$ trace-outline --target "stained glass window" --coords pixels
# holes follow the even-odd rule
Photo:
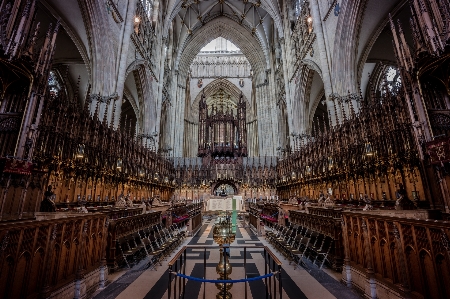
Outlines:
[[[393,66],[390,66],[386,68],[385,73],[386,87],[390,93],[394,94],[398,93],[402,85],[400,74],[400,72],[398,68]],[[383,87],[382,85],[381,87],[382,93],[386,92]],[[383,81],[381,84],[383,85]]]
[[[58,95],[61,89],[61,85],[55,72],[54,71],[50,71],[48,82],[49,90],[51,94]]]

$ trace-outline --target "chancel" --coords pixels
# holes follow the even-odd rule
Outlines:
[[[310,298],[450,299],[450,0],[32,0],[0,0],[0,298],[63,299],[149,298],[154,299]]]

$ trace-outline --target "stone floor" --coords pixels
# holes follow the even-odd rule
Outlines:
[[[275,255],[283,262],[282,270],[283,298],[311,298],[330,299],[334,298],[357,299],[362,298],[359,294],[345,286],[339,281],[341,274],[328,269],[319,270],[316,266],[307,263],[307,270],[301,267],[296,269],[274,250]],[[167,290],[169,278],[168,271],[168,262],[177,252],[173,252],[171,256],[155,270],[146,269],[147,261],[143,260],[131,269],[109,275],[110,284],[104,289],[98,291],[93,295],[93,299],[108,299],[112,298],[127,299],[143,298],[150,299],[168,298]],[[247,288],[247,298],[265,298],[265,287],[263,279],[246,284],[242,283],[234,284],[231,290],[234,299],[245,298],[244,294]],[[204,249],[189,248],[187,252],[186,274],[195,277],[203,278],[204,272]],[[218,291],[213,283],[204,284],[193,281],[187,281],[185,299],[202,298],[213,299]],[[248,277],[255,277],[264,274],[264,260],[261,248],[247,248],[246,268]],[[238,222],[238,229],[236,235],[236,240],[231,246],[251,246],[266,245],[271,248],[263,237],[257,237],[250,229],[242,227],[242,223]],[[195,236],[186,238],[182,245],[214,245],[212,234],[212,227],[215,220],[204,220],[202,227]],[[243,264],[243,248],[230,248],[230,262],[233,268],[230,279],[242,279],[245,275]],[[219,260],[219,250],[207,250],[206,273],[206,279],[217,279],[218,275],[215,271],[215,266]]]

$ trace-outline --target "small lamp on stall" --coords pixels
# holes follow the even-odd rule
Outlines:
[[[122,166],[123,164],[122,159],[119,158],[116,163],[116,166],[117,170],[121,171],[122,170]]]
[[[76,158],[80,159],[84,158],[85,150],[85,145],[83,144],[78,144],[76,154]]]
[[[373,156],[374,154],[371,143],[369,142],[368,141],[365,145],[365,152],[366,156]]]

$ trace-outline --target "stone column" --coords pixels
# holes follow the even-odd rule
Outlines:
[[[325,41],[326,36],[324,33],[322,22],[323,19],[320,13],[319,6],[319,0],[312,0],[311,6],[311,12],[313,20],[314,30],[316,34],[316,38],[319,52],[320,62],[322,75],[322,79],[324,84],[325,94],[326,97],[333,93],[333,87],[331,83],[330,70],[331,65],[328,59],[326,46]],[[332,116],[331,122],[335,125],[336,121]],[[327,108],[329,111],[330,107],[327,101]],[[333,113],[330,114],[333,115]]]
[[[117,58],[117,71],[114,90],[118,96],[118,101],[116,101],[115,115],[111,115],[111,119],[108,120],[113,122],[116,129],[119,124],[121,110],[124,86],[125,82],[125,78],[127,67],[127,60],[129,52],[129,46],[131,42],[131,37],[132,31],[134,27],[134,18],[136,10],[136,6],[137,0],[129,0],[127,5],[125,18],[122,29],[121,36],[120,35],[121,42],[119,45],[119,50]]]
[[[286,52],[287,46],[284,38],[280,38],[281,51],[283,64],[283,70],[284,82],[286,102],[286,108],[287,112],[292,111],[293,111],[292,102],[292,98],[290,84],[289,80],[288,67],[287,53]],[[293,118],[291,117],[287,117],[288,119],[288,134],[289,136],[292,131],[293,125]]]
[[[164,68],[167,53],[169,53],[169,57],[172,50],[171,45],[172,40],[167,40],[164,38],[162,38],[162,45],[160,48],[160,63],[159,82],[154,82],[156,81],[151,82],[152,87],[152,91],[155,92],[155,88],[157,88],[157,95],[155,99],[156,118],[154,127],[152,133],[155,132],[159,135],[155,140],[155,145],[157,149],[161,147],[159,144],[162,137],[160,133],[161,131],[161,113],[163,98],[163,94],[162,92],[164,84],[164,78],[165,66]],[[166,46],[170,46],[168,51],[166,51]],[[166,44],[166,41],[168,41],[169,45]],[[171,61],[169,61],[169,65],[171,65]],[[164,146],[166,145],[161,145]]]
[[[183,150],[184,121],[184,107],[185,87],[179,83],[185,81],[179,73],[177,80],[176,91],[176,98],[173,111],[174,111],[172,116],[173,126],[172,134],[174,135],[174,140],[173,147],[174,151],[174,156],[182,156]]]
[[[275,72],[270,72],[269,86],[268,86],[270,93],[271,98],[269,98],[269,108],[272,130],[272,145],[270,148],[270,156],[276,156],[276,149],[279,144],[279,128],[278,123],[282,120],[278,118],[277,107],[278,96],[276,93]]]
[[[257,126],[258,135],[262,136],[259,136],[258,145],[259,153],[260,155],[264,155],[263,148],[263,129],[262,124],[263,126],[262,110],[261,108],[262,104],[260,101],[260,87],[256,86],[255,90],[255,94],[257,105],[257,117],[258,121]]]

